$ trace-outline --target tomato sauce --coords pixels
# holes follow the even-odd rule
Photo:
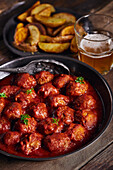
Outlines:
[[[86,143],[90,141],[96,134],[99,128],[99,127],[102,123],[103,113],[103,109],[102,102],[100,98],[95,89],[91,86],[89,82],[88,82],[83,79],[84,82],[83,85],[87,84],[88,88],[85,93],[80,95],[81,96],[85,95],[89,95],[93,97],[93,98],[96,102],[96,105],[94,102],[94,108],[90,109],[91,108],[84,108],[81,110],[76,110],[74,107],[74,101],[80,96],[67,96],[66,90],[67,92],[68,90],[71,95],[71,86],[72,85],[68,86],[71,80],[76,78],[71,76],[70,81],[68,81],[63,88],[59,89],[55,86],[54,79],[60,77],[60,75],[58,75],[51,79],[53,80],[49,80],[52,84],[54,87],[58,89],[58,93],[54,94],[50,93],[45,99],[44,96],[44,92],[42,92],[42,85],[44,89],[44,84],[48,85],[47,89],[49,87],[48,82],[47,82],[43,84],[37,84],[33,87],[31,82],[31,88],[19,87],[20,89],[11,96],[10,95],[7,99],[11,105],[11,103],[15,102],[15,96],[20,93],[20,90],[30,92],[26,96],[30,94],[33,91],[30,89],[33,89],[40,99],[40,102],[46,104],[48,111],[48,116],[43,119],[37,119],[33,117],[33,118],[37,124],[36,129],[35,131],[28,133],[20,130],[20,125],[26,123],[21,120],[21,114],[20,117],[16,117],[15,119],[11,119],[7,117],[6,112],[8,106],[6,105],[3,110],[1,114],[1,120],[3,116],[11,122],[11,129],[4,132],[1,132],[0,137],[0,149],[8,153],[22,157],[35,158],[44,158],[53,157],[65,154],[65,153],[69,153],[81,147]],[[68,123],[67,124],[63,123],[63,129],[57,133],[56,134],[55,129],[49,133],[46,131],[42,132],[41,130],[37,128],[39,126],[40,128],[40,122],[42,123],[41,126],[42,129],[45,128],[46,121],[44,120],[48,119],[51,123],[56,124],[51,128],[56,128],[55,126],[59,125],[58,126],[57,128],[60,128],[59,121],[63,122],[65,118],[70,120],[72,119],[65,116],[67,116],[64,112],[64,118],[63,119],[60,117],[56,118],[57,116],[57,111],[58,107],[69,108],[73,109],[74,111],[74,121]],[[19,142],[17,144],[11,145],[7,145],[4,141],[4,135],[10,131],[13,131],[11,132],[17,131],[19,132],[21,137]],[[23,75],[22,74],[16,75],[17,79],[15,79],[15,75],[11,74],[13,75],[8,76],[2,80],[0,82],[0,94],[1,92],[1,87],[11,85],[18,86],[20,80],[18,77]],[[27,106],[22,108],[22,113],[24,116],[27,112],[30,117],[31,118],[33,114],[31,113],[37,108],[33,105],[37,105],[36,101],[37,95],[33,100],[29,102]],[[52,107],[51,103],[54,102],[50,100],[51,96],[59,96],[59,94],[63,94],[64,98],[60,99],[56,102],[58,103],[57,107]],[[39,139],[36,135],[32,140],[30,135],[35,132],[41,134],[43,138]],[[40,145],[39,145],[38,149],[35,148],[37,144],[38,143],[34,144],[33,148],[31,148],[30,144],[37,140],[34,139],[40,140],[39,141]],[[65,97],[67,97],[69,97],[70,102],[65,104],[66,107],[61,103],[64,103]],[[58,144],[59,149],[54,146],[53,148],[49,145],[53,145],[53,139],[56,143],[57,146]],[[95,122],[92,117],[88,117],[88,113],[90,116],[94,114],[93,113],[97,116],[96,117]],[[26,152],[23,148],[25,144],[29,144],[29,149],[28,147]],[[77,131],[78,125],[82,126],[80,128],[81,132],[76,135]],[[16,102],[20,103],[22,106],[23,99],[19,98]],[[86,116],[82,115],[82,110],[88,111]],[[62,138],[60,135],[58,137],[60,141],[61,138],[61,142],[59,145],[59,142],[56,137],[58,134],[62,134]],[[65,145],[64,141],[66,138],[68,147]],[[31,111],[31,103],[35,109]],[[34,78],[36,82],[40,82],[35,79],[35,75],[32,77]],[[29,126],[29,118],[25,118],[28,120],[28,125],[25,126]],[[90,123],[94,124],[90,128],[88,127],[92,124]],[[83,122],[88,122],[86,121],[91,121],[86,124]],[[80,116],[76,117],[77,113]],[[29,153],[28,149],[32,150]],[[22,84],[24,82],[23,78],[22,80]],[[73,113],[69,116],[72,117]],[[57,122],[53,122],[54,119]],[[33,123],[31,123],[31,126],[33,126]],[[49,90],[45,93],[47,94]],[[74,79],[74,83],[76,82]],[[9,110],[12,109],[11,107]],[[20,121],[20,124],[18,122]],[[58,152],[55,151],[58,150]],[[31,143],[30,142],[31,139]]]

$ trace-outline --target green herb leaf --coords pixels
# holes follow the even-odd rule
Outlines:
[[[23,120],[24,124],[27,125],[28,125],[28,119],[25,118],[29,118],[31,117],[27,114],[24,115],[21,115],[21,120]]]
[[[79,84],[84,84],[85,82],[84,83],[84,78],[82,77],[77,77],[75,81],[76,82],[81,83]]]
[[[7,98],[6,94],[4,93],[0,93],[0,99],[2,97],[3,98]]]
[[[51,118],[53,119],[52,123],[54,123],[58,125],[58,123],[59,119]]]
[[[32,89],[28,89],[26,92],[27,94],[31,94],[34,89],[35,88],[30,88]]]

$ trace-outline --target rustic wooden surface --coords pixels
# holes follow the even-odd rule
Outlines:
[[[4,156],[4,155],[0,154],[0,170],[25,170],[29,169],[36,170],[36,169],[41,170],[72,170],[76,169],[87,170],[95,170],[102,169],[113,170],[113,118],[108,127],[100,138],[93,143],[89,146],[81,151],[65,157],[50,161],[40,162],[19,160]],[[44,0],[40,2],[47,2],[51,3],[55,6],[58,7],[69,8],[76,11],[77,14],[82,15],[86,14],[90,12],[102,13],[113,16],[113,1],[109,0],[103,2],[103,0],[93,1],[95,0],[61,0]],[[29,4],[34,1],[28,0],[24,1],[20,0],[10,0],[10,4],[8,0],[3,0],[5,1],[0,0],[0,54],[0,64],[4,63],[14,58],[18,57],[8,50],[6,46],[4,45],[2,37],[2,30],[4,25],[11,16],[15,13],[16,8],[16,12],[21,11],[21,7],[24,8],[26,4]],[[110,86],[113,92],[113,68],[104,78],[106,79]],[[20,6],[17,5],[18,1]]]

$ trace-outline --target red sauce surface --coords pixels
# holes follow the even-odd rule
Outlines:
[[[41,146],[37,149],[35,149],[28,154],[24,154],[26,153],[22,151],[20,146],[20,142],[25,134],[24,135],[23,136],[23,132],[20,132],[18,128],[15,130],[15,121],[16,123],[22,117],[14,119],[16,120],[9,119],[10,122],[13,122],[11,126],[12,126],[10,131],[18,131],[18,132],[22,134],[22,137],[18,143],[13,145],[8,145],[4,143],[4,135],[8,132],[4,132],[0,134],[0,149],[9,153],[12,154],[23,157],[38,158],[45,158],[52,157],[65,154],[75,150],[79,148],[89,141],[94,137],[96,132],[98,131],[98,127],[99,127],[102,121],[102,111],[103,113],[102,107],[102,103],[99,96],[98,95],[93,87],[86,81],[84,82],[88,84],[88,88],[87,91],[83,94],[78,97],[88,94],[86,95],[91,95],[94,99],[96,101],[95,108],[89,110],[96,112],[97,120],[95,127],[90,130],[85,126],[81,120],[83,119],[81,117],[80,120],[76,119],[77,112],[81,111],[80,110],[81,109],[76,110],[74,107],[74,102],[78,96],[68,96],[70,99],[71,101],[72,99],[74,100],[69,103],[66,105],[73,109],[74,109],[75,113],[74,114],[74,121],[67,125],[64,122],[64,129],[57,133],[66,133],[66,134],[70,139],[71,142],[70,143],[68,148],[64,150],[63,150],[61,146],[61,151],[59,152],[60,151],[57,152],[48,147],[48,143],[46,143],[47,145],[44,144],[44,138],[45,138],[50,135],[50,136],[54,134],[54,132],[53,132],[50,134],[46,134],[42,133],[36,126],[36,131],[34,132],[37,132],[43,135],[43,138],[41,142]],[[87,135],[81,140],[77,141],[72,138],[69,133],[72,133],[71,129],[70,131],[69,128],[71,123],[79,125],[78,124],[82,125],[85,129],[88,135]],[[51,118],[56,118],[56,109],[61,106],[55,107],[51,107],[50,103],[49,105],[50,97],[53,95],[51,95],[49,96],[43,100],[41,102],[45,103],[47,107],[47,110],[49,107],[49,112],[51,109],[51,113],[48,114],[48,117]],[[7,77],[0,81],[0,90],[3,86],[10,85],[16,85],[17,87],[17,83],[15,80],[15,75],[11,75]],[[64,87],[59,90],[60,94],[67,96],[66,94],[66,92],[69,81],[66,83]],[[29,110],[30,103],[26,108],[22,108],[24,114],[26,113],[30,115],[30,117],[33,117]],[[39,85],[39,84],[34,87],[36,94],[38,94],[38,91],[42,85]],[[7,98],[7,99],[9,102],[10,103],[14,102],[14,99],[15,93],[12,100],[12,97]],[[5,108],[7,108],[7,105],[6,105],[1,114],[1,118],[5,116],[6,117],[7,117],[4,112]],[[54,82],[54,79],[59,76],[57,74],[57,76],[53,78],[50,82],[52,82],[52,84],[55,88]],[[47,119],[47,117],[42,120],[35,119],[37,123],[38,123],[44,120],[45,119]],[[43,98],[42,93],[40,93],[40,96]],[[76,79],[76,77],[73,77],[73,79]],[[21,87],[20,87],[22,89],[26,89]],[[35,102],[36,100],[33,102],[36,104]],[[27,136],[28,134],[29,133],[26,133]],[[20,76],[19,74],[17,77]],[[83,109],[82,108],[81,113]],[[56,119],[59,121],[58,119],[60,118]],[[32,133],[32,132],[29,134],[29,135]]]

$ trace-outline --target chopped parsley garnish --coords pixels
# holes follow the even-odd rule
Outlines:
[[[26,92],[27,94],[31,94],[34,89],[35,88],[30,88],[32,89],[28,89]]]
[[[59,119],[51,118],[53,119],[52,123],[54,123],[58,125],[58,123]]]
[[[85,82],[84,83],[84,78],[82,77],[77,77],[75,81],[76,82],[81,83],[79,84],[84,84]]]
[[[21,115],[21,120],[23,120],[24,124],[27,125],[28,125],[28,119],[26,119],[31,117],[27,114],[23,115]]]
[[[7,98],[6,94],[4,93],[0,93],[0,99],[2,97],[3,98]]]

